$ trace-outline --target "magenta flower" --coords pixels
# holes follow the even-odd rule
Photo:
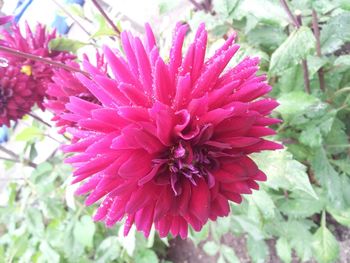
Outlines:
[[[54,113],[54,116],[52,120],[56,123],[56,126],[61,127],[60,133],[64,133],[67,127],[74,127],[75,123],[69,120],[62,118],[62,115],[70,112],[64,107],[69,101],[69,96],[74,96],[86,101],[95,103],[100,104],[100,103],[90,91],[77,79],[73,73],[62,69],[54,70],[52,78],[52,83],[49,84],[46,92],[48,96],[45,107]],[[96,55],[96,64],[99,70],[97,74],[106,74],[107,70],[107,66],[102,55],[98,53]],[[69,66],[79,69],[79,64],[70,61]]]
[[[280,149],[281,145],[261,138],[276,133],[266,126],[280,122],[267,116],[278,105],[275,100],[260,97],[271,91],[265,76],[257,76],[259,59],[247,57],[231,69],[224,69],[239,47],[233,43],[234,36],[230,37],[220,49],[209,59],[205,59],[207,33],[203,24],[199,28],[193,40],[183,57],[182,49],[188,26],[178,24],[175,30],[168,63],[161,58],[151,28],[147,26],[145,42],[125,31],[121,36],[124,57],[121,52],[105,47],[104,52],[114,78],[100,74],[86,61],[85,68],[91,75],[91,79],[78,73],[78,79],[99,100],[99,104],[72,96],[65,108],[71,112],[61,116],[65,119],[76,123],[76,128],[67,129],[74,137],[73,144],[64,147],[65,152],[76,153],[65,161],[74,165],[74,182],[86,182],[78,189],[77,194],[90,193],[86,201],[87,206],[104,199],[93,219],[104,221],[107,226],[111,226],[126,217],[124,232],[126,235],[133,224],[148,237],[152,224],[162,238],[170,232],[174,236],[187,237],[189,224],[197,231],[210,220],[229,215],[229,200],[240,204],[243,194],[248,194],[259,187],[256,181],[264,181],[266,177],[248,155],[253,152]]]
[[[33,91],[35,90],[35,83],[30,80],[29,76],[20,72],[20,68],[12,66],[5,67],[0,67],[0,126],[5,125],[10,126],[10,121],[19,119],[29,112],[36,101],[33,95]],[[6,63],[4,60],[2,63]]]
[[[7,23],[13,20],[13,16],[3,16],[1,17],[0,18],[0,25],[6,24]]]
[[[56,37],[55,31],[48,33],[43,25],[38,24],[34,32],[30,29],[28,25],[26,24],[25,34],[23,34],[17,25],[13,24],[10,31],[3,29],[0,30],[1,39],[0,40],[0,45],[24,52],[61,62],[66,62],[76,58],[67,52],[49,50],[49,42]],[[52,66],[42,62],[30,60],[23,58],[10,55],[4,52],[0,52],[0,57],[6,60],[8,64],[14,67],[21,68],[20,73],[28,75],[30,80],[35,82],[36,84],[31,91],[34,100],[41,109],[45,109],[42,104],[48,84],[51,83],[51,78],[53,73]],[[9,20],[4,18],[4,21]]]

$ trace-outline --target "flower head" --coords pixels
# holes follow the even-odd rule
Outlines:
[[[20,68],[9,65],[5,67],[0,67],[0,126],[5,125],[10,126],[10,121],[19,119],[29,112],[32,107],[36,101],[33,95],[33,91],[35,90],[35,83],[29,79],[29,76],[21,72]],[[2,63],[6,63],[4,60]]]
[[[69,101],[69,96],[74,96],[86,101],[91,102],[98,104],[101,103],[95,97],[76,77],[73,73],[62,69],[58,69],[54,71],[52,78],[52,83],[49,84],[46,92],[48,96],[48,98],[45,104],[45,107],[54,113],[53,121],[55,121],[56,126],[61,127],[60,133],[65,132],[67,127],[74,127],[76,123],[66,118],[62,118],[63,114],[69,113],[65,106]],[[95,74],[106,74],[107,70],[107,66],[104,59],[104,56],[96,52],[96,63],[98,70]],[[69,65],[74,68],[79,68],[79,64],[70,61]],[[88,60],[86,55],[84,59]]]
[[[67,129],[74,137],[72,144],[65,146],[64,150],[75,154],[66,160],[74,166],[74,182],[84,181],[77,194],[90,193],[86,201],[87,206],[104,199],[93,219],[104,221],[108,227],[127,217],[124,230],[126,235],[133,224],[148,237],[152,224],[162,237],[170,233],[186,238],[189,224],[198,232],[208,220],[229,215],[229,201],[240,203],[242,194],[248,194],[259,187],[256,181],[264,181],[266,177],[248,155],[254,152],[279,149],[281,145],[261,138],[275,132],[266,126],[280,122],[267,116],[277,105],[275,100],[260,97],[271,91],[265,76],[257,76],[259,59],[248,57],[232,68],[224,69],[239,47],[233,43],[234,36],[229,37],[222,47],[210,58],[205,59],[207,33],[203,24],[198,29],[193,42],[183,56],[183,42],[188,29],[186,25],[177,24],[168,63],[160,57],[153,33],[147,24],[145,42],[127,32],[121,34],[124,56],[119,51],[104,47],[104,53],[114,78],[97,73],[89,63],[85,61],[85,68],[91,75],[91,79],[78,73],[78,79],[97,99],[100,103],[91,102],[72,96],[66,106],[68,113],[62,115],[63,118],[76,123],[75,128]]]
[[[45,27],[40,24],[38,24],[34,32],[30,28],[27,23],[25,26],[25,34],[22,33],[18,25],[13,24],[9,31],[6,29],[1,29],[0,32],[1,37],[0,41],[0,45],[8,47],[19,51],[61,62],[70,61],[76,57],[67,52],[50,50],[49,47],[49,42],[56,37],[55,31],[48,33]],[[35,84],[32,88],[31,92],[34,100],[40,108],[44,109],[43,104],[42,104],[48,84],[50,83],[53,72],[51,66],[45,63],[11,55],[4,52],[0,52],[0,58],[6,61],[7,64],[13,67],[20,68],[20,72],[27,75],[29,80],[35,82]]]

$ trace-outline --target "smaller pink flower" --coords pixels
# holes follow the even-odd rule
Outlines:
[[[67,52],[49,50],[49,42],[56,37],[55,31],[48,33],[44,25],[38,24],[33,32],[27,24],[25,26],[25,34],[23,34],[17,25],[13,24],[9,31],[3,28],[0,31],[1,38],[0,41],[0,45],[5,46],[20,51],[61,62],[66,62],[76,58],[75,56]],[[0,57],[6,60],[8,64],[19,69],[23,73],[27,75],[29,79],[35,82],[36,84],[31,91],[34,100],[41,109],[44,109],[42,102],[43,102],[48,84],[51,83],[51,79],[53,72],[52,67],[46,63],[44,63],[10,55],[4,52],[0,52]],[[4,19],[2,21],[6,21],[10,18]]]
[[[7,23],[11,21],[12,21],[13,17],[14,16],[2,16],[4,17],[0,17],[0,25],[2,25]]]
[[[10,121],[19,119],[29,112],[36,101],[33,91],[35,91],[35,83],[31,81],[29,76],[21,72],[20,68],[12,66],[6,67],[0,67],[0,126],[5,125],[10,126]]]
[[[74,73],[62,69],[58,69],[54,71],[52,79],[52,83],[49,84],[46,92],[47,94],[47,100],[45,104],[45,107],[54,113],[53,121],[54,121],[57,127],[62,127],[59,133],[64,133],[67,127],[75,127],[75,123],[67,118],[62,118],[62,116],[71,113],[66,107],[67,102],[68,104],[70,96],[74,96],[86,101],[99,104],[99,102],[93,94],[76,78]],[[106,74],[107,70],[107,65],[104,60],[104,56],[96,52],[96,63],[98,70],[97,74]],[[79,68],[79,64],[72,62],[68,64],[72,67]],[[85,55],[84,61],[88,62],[89,60]]]

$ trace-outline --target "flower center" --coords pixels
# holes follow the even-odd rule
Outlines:
[[[193,146],[190,142],[179,141],[176,145],[171,148],[164,156],[164,158],[154,160],[155,163],[161,164],[163,172],[167,174],[168,177],[170,173],[170,183],[173,191],[176,196],[182,194],[181,181],[184,180],[189,180],[193,185],[197,186],[196,180],[202,178],[206,180],[210,188],[214,186],[215,181],[213,175],[210,173],[214,170],[218,168],[218,162],[212,157],[208,154],[208,150],[205,146],[197,145]]]

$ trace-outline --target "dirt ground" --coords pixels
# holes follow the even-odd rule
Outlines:
[[[217,257],[207,255],[202,249],[202,243],[197,247],[189,240],[183,240],[179,238],[170,241],[170,245],[167,256],[167,259],[175,263],[217,263]],[[340,256],[337,263],[350,263],[350,229],[340,225],[335,222],[331,222],[330,229],[334,234],[339,242],[340,246]],[[222,239],[222,243],[223,243],[233,248],[241,263],[250,263],[252,262],[246,250],[246,240],[245,236],[240,237],[236,237],[231,234],[225,234]],[[267,241],[269,249],[269,256],[266,263],[283,263],[277,256],[275,246],[276,240],[272,239]],[[300,263],[300,261],[295,257],[293,257],[293,263]],[[315,259],[307,262],[308,263],[316,263]]]

